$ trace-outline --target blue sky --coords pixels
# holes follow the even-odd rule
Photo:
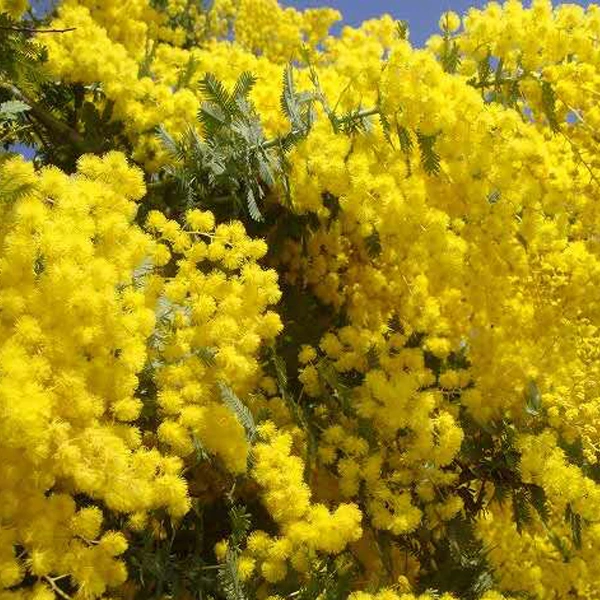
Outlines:
[[[326,5],[338,9],[344,16],[344,22],[353,25],[357,25],[364,20],[386,13],[391,14],[394,18],[408,20],[413,44],[420,46],[432,34],[437,32],[437,23],[442,12],[446,10],[453,10],[460,14],[466,11],[470,6],[480,7],[488,3],[480,0],[337,0],[280,0],[280,3],[299,8],[318,7]],[[588,1],[583,0],[575,3],[587,6]]]

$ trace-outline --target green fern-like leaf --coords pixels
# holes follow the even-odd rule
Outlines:
[[[251,516],[247,511],[245,507],[240,505],[233,505],[229,511],[229,518],[232,531],[230,537],[230,547],[235,549],[239,547],[250,531],[251,525]]]
[[[569,562],[571,559],[571,552],[567,544],[564,539],[553,531],[548,531],[548,538],[552,544],[561,556],[564,562]]]
[[[353,411],[350,400],[351,390],[341,378],[338,372],[330,361],[326,359],[322,359],[317,362],[316,367],[321,383],[327,386],[331,389],[333,396],[339,404],[343,411],[348,414],[352,414]]]
[[[228,549],[225,561],[220,567],[218,577],[220,588],[226,600],[247,600],[247,596],[239,576],[238,565],[238,554]]]
[[[477,67],[479,84],[482,88],[488,85],[491,74],[492,74],[491,59],[489,52],[483,59],[479,61]]]
[[[258,222],[262,222],[264,220],[257,203],[254,191],[251,187],[248,187],[246,196],[248,209],[251,218]]]
[[[546,495],[543,489],[539,486],[532,484],[528,486],[531,504],[538,514],[544,523],[548,523],[550,516],[550,511]]]
[[[258,168],[261,179],[266,185],[267,187],[271,188],[276,185],[276,177],[275,172],[277,171],[278,165],[272,160],[270,155],[264,152],[261,157],[259,154],[258,163]]]
[[[232,99],[222,83],[213,73],[207,73],[199,82],[199,90],[206,101],[217,105],[225,115],[230,115]]]
[[[201,441],[197,436],[193,435],[192,438],[192,442],[194,449],[196,464],[199,464],[203,462],[211,462],[211,456],[204,446]]]
[[[216,363],[215,356],[216,358],[217,350],[213,347],[202,347],[195,350],[194,352],[204,363],[208,367],[214,367]]]
[[[407,20],[398,20],[396,23],[396,34],[400,40],[407,40],[409,37],[409,28]]]
[[[247,99],[251,91],[254,87],[257,80],[255,76],[249,71],[244,71],[238,78],[234,87],[233,91],[231,95],[233,99]]]
[[[417,140],[421,156],[421,163],[426,173],[430,175],[437,175],[440,171],[440,156],[435,152],[435,148],[436,135],[425,135],[420,132],[417,132]]]
[[[408,156],[412,151],[413,146],[413,142],[412,138],[408,129],[402,126],[397,126],[397,134],[401,150]]]
[[[24,34],[19,28],[21,24],[6,13],[0,13],[0,73],[3,77],[21,90],[26,92],[33,91],[49,78],[42,67],[47,55],[45,48]]]
[[[163,125],[157,126],[156,133],[157,137],[163,148],[169,155],[171,157],[176,160],[181,160],[181,150],[180,146],[170,134],[166,130]]]
[[[556,94],[551,84],[546,81],[541,81],[541,95],[543,111],[548,121],[550,128],[555,132],[560,129],[556,112]]]
[[[272,356],[273,364],[275,368],[276,375],[278,386],[280,392],[283,396],[287,395],[288,383],[288,378],[286,365],[284,360],[273,348]]]
[[[200,64],[196,56],[191,54],[184,68],[179,71],[177,82],[174,89],[181,89],[187,87],[190,83],[196,72]],[[152,49],[157,45],[153,44]]]
[[[229,386],[222,382],[219,382],[218,386],[220,391],[221,397],[224,403],[234,414],[240,423],[244,428],[248,441],[253,442],[257,433],[256,425],[252,413],[238,397]]]
[[[580,515],[572,510],[571,504],[569,503],[566,508],[565,513],[565,520],[571,529],[571,533],[573,544],[576,549],[581,549],[582,541],[582,520]]]
[[[0,120],[13,120],[17,118],[25,112],[29,111],[32,108],[24,102],[17,100],[10,100],[4,102],[0,104]]]
[[[519,533],[522,533],[525,526],[531,523],[532,518],[530,508],[529,498],[525,492],[521,490],[514,490],[512,496],[513,518]]]
[[[443,50],[441,56],[441,64],[445,72],[453,74],[457,72],[461,62],[460,52],[458,43],[445,40]]]
[[[200,107],[198,114],[198,118],[201,124],[205,136],[210,140],[225,126],[229,123],[230,116],[220,105],[209,102],[203,102]]]
[[[531,380],[528,384],[526,390],[526,410],[530,415],[536,416],[540,414],[542,407],[542,399],[541,394],[537,385],[535,381]]]
[[[229,519],[231,527],[231,532],[228,542],[228,547],[225,560],[220,566],[218,574],[218,579],[219,587],[226,600],[246,600],[247,596],[245,588],[239,576],[238,562],[242,544],[246,538],[251,528],[251,517],[244,506],[233,504],[229,510]]]
[[[300,110],[297,103],[293,73],[293,68],[290,63],[284,68],[282,93],[280,99],[280,104],[282,112],[288,119],[294,128],[297,128],[301,126]]]
[[[371,258],[376,258],[381,254],[382,248],[380,236],[377,230],[373,229],[372,233],[365,238],[365,245],[368,253]]]
[[[34,188],[33,184],[5,177],[0,177],[0,202],[11,204],[18,201],[22,197],[33,190]]]
[[[385,114],[382,111],[379,115],[379,118],[383,133],[386,140],[392,147],[393,145],[391,134],[391,125],[389,120]]]
[[[338,131],[350,136],[355,135],[359,133],[368,131],[370,128],[370,123],[367,117],[363,115],[361,109],[355,109],[337,117],[337,127]]]
[[[291,131],[297,139],[301,139],[307,135],[311,128],[316,117],[313,104],[316,97],[320,95],[318,89],[316,93],[306,92],[296,92],[292,65],[288,64],[284,70],[283,79],[283,86],[282,93],[280,97],[280,104],[282,112],[290,122],[291,127]],[[318,81],[314,84],[318,86]]]

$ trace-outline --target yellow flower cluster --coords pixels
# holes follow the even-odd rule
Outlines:
[[[323,41],[332,25],[341,18],[340,13],[332,9],[310,9],[300,12],[292,8],[282,8],[276,0],[234,0],[234,10],[232,15],[235,20],[234,31],[235,39],[243,48],[252,53],[262,54],[274,62],[286,62],[297,56],[302,44],[308,44],[311,48]]]
[[[240,223],[216,226],[211,212],[189,211],[184,229],[158,212],[149,214],[148,228],[157,233],[156,241],[134,224],[136,203],[146,191],[140,171],[128,166],[123,154],[111,153],[102,158],[83,156],[72,178],[52,167],[35,173],[31,165],[17,158],[3,164],[0,173],[3,197],[0,236],[0,332],[2,336],[0,379],[0,476],[0,587],[9,588],[32,576],[38,584],[33,598],[43,597],[58,579],[68,576],[82,597],[97,597],[127,580],[125,565],[116,558],[128,548],[123,533],[103,530],[103,509],[131,515],[131,527],[142,527],[149,512],[164,508],[174,519],[184,517],[190,506],[182,459],[195,450],[195,439],[235,474],[245,471],[248,446],[242,425],[217,395],[221,383],[245,395],[261,377],[257,356],[260,344],[273,339],[281,329],[280,316],[265,309],[280,299],[276,274],[255,264],[267,251],[263,241],[249,239]],[[138,426],[143,405],[137,394],[142,369],[155,369],[159,426],[155,434]],[[161,276],[156,269],[168,263],[177,267],[173,277]],[[168,447],[176,455],[161,453],[156,445]]]
[[[547,599],[561,599],[573,594],[582,598],[597,598],[597,587],[595,583],[599,566],[597,550],[600,532],[597,523],[586,528],[581,548],[577,548],[571,539],[571,533],[560,512],[553,514],[548,524],[544,524],[536,515],[534,522],[519,534],[513,521],[512,508],[508,502],[502,505],[495,505],[477,524],[478,535],[490,550],[489,558],[497,573],[500,586],[507,590],[521,590],[535,597]]]
[[[252,475],[261,488],[263,501],[270,514],[280,529],[280,536],[273,537],[262,531],[256,529],[250,536],[247,544],[246,559],[252,567],[256,566],[267,582],[275,583],[286,577],[288,560],[297,572],[308,573],[318,553],[339,554],[350,543],[358,540],[362,534],[360,523],[362,516],[356,504],[341,504],[332,512],[324,504],[311,504],[311,491],[304,481],[304,465],[301,459],[291,453],[292,438],[289,434],[279,432],[272,423],[267,421],[258,429],[261,441],[254,446],[254,464]]]
[[[112,117],[125,123],[127,135],[135,145],[134,158],[154,170],[166,160],[154,135],[154,128],[162,123],[173,135],[180,135],[195,118],[202,97],[195,85],[207,70],[228,73],[225,81],[232,84],[240,72],[247,70],[264,73],[253,95],[258,105],[275,114],[272,122],[265,122],[267,132],[282,124],[277,96],[272,96],[272,81],[281,81],[282,65],[298,53],[302,45],[316,46],[325,38],[330,26],[340,17],[338,12],[327,9],[315,9],[299,12],[292,8],[282,9],[275,0],[253,0],[217,1],[209,12],[195,12],[196,28],[203,38],[201,47],[181,48],[186,33],[179,27],[169,27],[167,15],[153,8],[149,0],[136,0],[103,2],[68,0],[60,4],[58,17],[51,22],[54,29],[75,28],[58,38],[47,37],[42,40],[49,53],[48,66],[52,74],[66,81],[89,83],[102,81],[106,102],[114,103]],[[227,40],[228,32],[226,22],[231,20],[234,24],[235,46]],[[188,10],[187,6],[170,8],[172,15]]]
[[[506,92],[515,81],[520,82],[517,104],[524,116],[531,115],[538,126],[559,128],[564,136],[572,144],[591,177],[598,181],[597,165],[593,155],[599,150],[593,133],[598,121],[596,101],[598,48],[596,41],[600,33],[600,8],[594,3],[586,9],[576,4],[565,4],[554,7],[549,0],[534,0],[528,10],[517,0],[509,0],[502,5],[491,1],[483,10],[471,9],[463,19],[463,29],[451,36],[463,55],[459,72],[468,77],[473,76],[486,57],[501,63],[503,73],[498,79],[499,90]],[[548,99],[546,84],[552,85],[552,99],[558,123],[550,124],[544,106]],[[444,42],[439,35],[429,39],[429,48],[438,53]],[[582,214],[582,223],[592,224]]]
[[[399,593],[392,589],[384,589],[375,594],[372,594],[364,592],[354,592],[349,596],[349,600],[431,600],[434,598],[438,597],[442,600],[452,600],[453,596],[450,594],[434,595],[430,593],[426,593],[418,595],[411,593]],[[486,593],[486,594],[482,596],[482,600],[500,600],[504,596]]]
[[[199,105],[198,98],[188,89],[174,90],[169,80],[164,80],[159,66],[157,81],[149,75],[144,75],[140,65],[145,59],[144,51],[147,35],[147,26],[142,27],[142,38],[129,49],[120,41],[112,39],[103,24],[103,14],[96,20],[87,6],[74,3],[61,6],[60,15],[52,24],[57,28],[76,28],[65,33],[63,39],[49,38],[45,43],[49,53],[49,67],[54,75],[60,77],[65,81],[89,83],[102,80],[107,102],[113,102],[113,117],[126,123],[127,133],[138,148],[135,158],[146,161],[151,164],[158,149],[158,143],[151,132],[160,123],[165,123],[169,130],[179,134],[184,131],[187,123],[193,119]],[[161,66],[164,60],[168,66],[182,57],[161,49],[159,42],[152,52]],[[121,3],[115,3],[115,10],[120,11]],[[115,16],[106,16],[111,24]],[[129,40],[129,33],[123,37]]]
[[[549,431],[539,436],[525,435],[520,439],[521,461],[521,467],[524,481],[540,485],[545,491],[555,510],[563,512],[566,506],[570,505],[573,511],[589,521],[595,521],[595,516],[600,505],[600,487],[589,478],[585,477],[577,467],[568,463],[563,451],[557,447],[556,437]]]
[[[154,263],[166,264],[172,256],[177,259],[177,273],[163,283],[156,277],[155,293],[162,287],[159,298],[160,319],[167,325],[159,334],[155,355],[161,359],[155,376],[158,389],[157,403],[162,415],[161,423],[157,430],[158,438],[180,457],[191,455],[197,441],[211,453],[220,457],[232,474],[245,472],[249,448],[243,428],[229,408],[223,405],[219,396],[219,385],[227,381],[242,398],[257,385],[262,373],[257,359],[261,344],[271,342],[282,328],[279,315],[266,309],[280,300],[276,271],[262,269],[256,262],[266,254],[265,242],[248,238],[240,222],[215,226],[213,213],[194,210],[187,213],[184,228],[155,210],[148,215],[147,227],[156,233],[160,243],[154,250]]]
[[[121,121],[135,157],[152,174],[168,160],[153,132],[160,123],[177,139],[193,123],[202,100],[197,83],[209,71],[230,88],[244,70],[258,76],[251,97],[269,137],[288,128],[278,103],[284,62],[297,61],[297,89],[308,91],[317,79],[328,109],[353,114],[373,108],[350,135],[339,134],[316,102],[316,124],[288,155],[289,198],[275,186],[268,199],[292,219],[310,221],[302,236],[286,231],[279,247],[248,237],[241,223],[215,223],[212,214],[194,209],[177,221],[152,211],[146,224],[154,239],[132,224],[136,201],[145,193],[140,175],[118,155],[83,159],[73,179],[50,168],[36,174],[19,161],[3,165],[2,178],[31,182],[35,189],[14,204],[2,204],[0,276],[0,527],[0,583],[7,588],[34,574],[44,586],[63,573],[96,596],[125,578],[115,550],[105,552],[99,514],[74,504],[74,493],[82,493],[111,510],[142,516],[159,506],[180,517],[190,504],[180,471],[200,447],[238,477],[253,463],[250,474],[271,522],[250,534],[237,567],[242,578],[275,595],[293,576],[304,582],[320,557],[348,552],[363,566],[351,589],[382,587],[376,594],[354,591],[352,600],[412,599],[440,541],[473,505],[486,512],[476,527],[497,574],[498,591],[483,593],[484,600],[525,593],[541,599],[598,598],[598,461],[600,449],[600,305],[599,180],[600,10],[534,0],[528,9],[518,0],[440,17],[440,34],[416,50],[388,16],[328,37],[336,11],[283,9],[275,0],[218,0],[209,11],[189,11],[185,2],[171,0],[163,11],[147,0],[65,0],[52,26],[77,29],[45,39],[50,73],[66,82],[100,83],[115,120]],[[272,307],[281,300],[276,270],[291,298],[306,297],[318,307],[322,322],[306,311],[302,342],[285,340],[299,360],[297,407],[267,372],[260,348],[275,341],[283,323]],[[509,503],[500,501],[492,479],[517,479],[543,493],[550,513],[546,523],[536,516],[519,533]],[[141,368],[149,368],[157,388],[155,428],[143,438],[135,424],[142,406],[135,393]],[[269,412],[255,446],[222,398],[230,391],[247,400],[254,413]],[[583,522],[582,542],[571,541],[565,511]],[[515,445],[500,468],[494,450],[508,440]],[[405,540],[415,540],[423,560],[403,554]],[[312,72],[298,61],[301,45],[308,45]],[[581,448],[580,456],[567,458],[566,448]],[[266,256],[275,272],[258,264]],[[134,275],[145,262],[151,273]],[[392,587],[399,575],[408,588]],[[189,16],[193,34],[180,24]]]
[[[319,455],[323,464],[335,469],[339,483],[339,493],[345,498],[358,498],[360,491],[368,500],[365,506],[375,529],[388,530],[397,535],[410,533],[421,523],[422,513],[412,502],[409,486],[416,484],[417,493],[422,502],[429,504],[435,500],[434,487],[441,488],[453,482],[453,476],[441,468],[450,464],[460,449],[463,434],[451,413],[444,409],[445,404],[442,394],[419,390],[431,382],[431,373],[424,367],[422,351],[413,349],[403,349],[392,357],[381,352],[382,369],[371,369],[367,372],[364,382],[356,391],[356,408],[359,420],[348,419],[324,430],[319,448]],[[459,497],[445,499],[443,504],[431,504],[427,508],[431,525],[450,519],[463,508]],[[343,356],[344,347],[338,338],[330,334],[323,339],[321,346],[329,356]],[[351,435],[368,421],[382,444],[373,452],[366,438],[359,434]],[[315,378],[316,388],[311,390],[309,385],[304,389],[311,394],[320,394],[318,366],[310,364],[303,369],[300,379],[306,386],[306,376]],[[350,341],[351,332],[342,328],[339,338]]]
[[[152,247],[152,240],[133,223],[136,204],[145,191],[141,172],[128,166],[123,154],[111,153],[102,158],[87,156],[80,160],[77,173],[70,177],[52,167],[35,174],[31,165],[15,158],[1,165],[2,196],[0,236],[0,416],[0,588],[11,588],[26,579],[38,584],[32,597],[46,597],[55,577],[67,576],[83,597],[97,597],[126,581],[126,566],[116,558],[127,549],[127,541],[121,532],[103,530],[103,507],[117,513],[141,513],[162,508],[175,517],[182,517],[190,507],[185,483],[181,476],[182,461],[142,446],[141,431],[128,423],[137,419],[142,404],[136,397],[138,374],[146,360],[146,340],[155,327],[154,311],[146,304],[144,293],[134,286],[133,274]],[[11,186],[23,192],[18,199],[3,196]]]
[[[413,461],[450,464],[459,452],[463,434],[456,421],[457,407],[444,401],[459,394],[460,404],[481,424],[502,417],[523,423],[528,380],[538,380],[549,418],[548,424],[572,443],[581,440],[588,461],[597,462],[597,436],[594,422],[599,394],[594,347],[597,342],[597,246],[591,223],[597,223],[594,163],[587,164],[582,120],[564,123],[566,137],[555,136],[534,122],[523,122],[517,113],[487,101],[460,75],[447,74],[430,51],[414,51],[407,42],[396,42],[379,83],[387,121],[404,128],[414,148],[419,142],[418,135],[433,136],[441,161],[439,177],[429,177],[416,157],[386,143],[383,131],[375,128],[367,136],[351,140],[333,134],[326,126],[317,126],[294,153],[292,184],[296,211],[318,213],[323,225],[303,246],[290,239],[280,257],[287,282],[309,287],[321,301],[344,313],[350,324],[324,335],[319,347],[337,371],[367,373],[362,384],[354,390],[353,401],[359,416],[370,421],[380,441],[400,430],[404,438],[380,456],[377,473],[395,469],[396,489],[386,499],[387,521],[376,504],[364,505],[375,527],[393,528],[389,521],[395,503],[402,507],[403,525],[409,531],[418,525],[421,517],[401,488],[415,486],[421,502],[434,502],[441,486],[453,484],[453,471],[444,470],[444,481],[425,480],[422,470],[404,471]],[[565,462],[552,435],[545,445],[523,455],[524,477],[541,485],[557,514],[570,501],[594,523],[596,483]],[[340,494],[350,498],[357,493],[371,455],[363,438],[357,454],[353,438],[365,422],[347,419],[334,445],[324,434],[319,451],[324,463],[336,469]],[[326,392],[316,353],[305,349],[301,354],[303,390],[311,396],[322,397]],[[528,12],[516,2],[508,2],[502,14],[493,3],[486,11],[486,26],[509,27],[515,12],[539,24],[540,2]],[[540,35],[521,23],[510,32],[487,32],[476,43],[482,58],[487,55],[484,39],[500,44],[512,38],[516,56],[520,56],[523,35],[539,41]],[[442,504],[426,509],[428,528],[462,510],[461,498],[450,495]],[[584,15],[579,9],[564,7],[554,12],[545,5],[557,33],[564,36],[563,18],[579,16],[586,31],[596,9]],[[583,598],[594,576],[580,572],[569,579]],[[546,477],[534,479],[524,467],[532,459],[541,467],[551,455]],[[465,20],[465,33],[456,38],[462,50],[474,22],[485,19],[474,12]],[[443,362],[437,380],[422,358],[430,353]],[[335,221],[322,200],[327,192],[340,199]],[[452,32],[461,25],[452,14],[441,19],[442,28]],[[418,349],[404,347],[415,333],[423,336]],[[506,547],[516,573],[524,574],[517,557]],[[587,54],[581,54],[579,81],[594,86],[582,73]],[[374,257],[369,250],[369,239],[375,233],[379,248]],[[502,50],[491,46],[490,54],[512,64]],[[564,492],[567,480],[577,482],[572,497]],[[434,440],[440,434],[440,445],[445,455],[437,458]],[[468,359],[458,369],[451,363],[462,354]],[[369,363],[372,353],[378,358],[379,368]],[[512,580],[505,589],[523,589]],[[540,107],[531,101],[530,106],[542,118]],[[559,107],[557,119],[567,119]]]
[[[29,0],[2,0],[0,3],[0,13],[6,13],[17,20],[27,9],[29,5]]]

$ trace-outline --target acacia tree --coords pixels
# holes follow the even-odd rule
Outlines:
[[[328,32],[340,15],[331,9],[297,11],[267,0],[64,0],[43,15],[20,0],[0,0],[0,536],[0,600],[70,598],[407,599],[597,598],[600,578],[600,364],[598,358],[600,315],[598,96],[600,92],[600,10],[535,0],[529,9],[514,0],[440,18],[440,32],[419,49],[411,45],[408,25],[385,16],[333,35]]]

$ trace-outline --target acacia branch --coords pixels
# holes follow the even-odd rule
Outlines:
[[[289,135],[294,136],[301,135],[306,132],[306,130],[292,129],[289,133],[266,141],[258,146],[263,149],[269,149],[277,146],[281,144],[283,138]],[[380,114],[380,109],[376,107],[375,108],[360,110],[349,114],[348,117],[355,120],[361,120],[375,115]]]
[[[49,130],[55,132],[58,136],[70,141],[73,145],[79,149],[83,149],[85,145],[85,139],[76,131],[55,117],[49,112],[31,99],[13,84],[0,82],[0,86],[8,91],[17,99],[27,104],[31,109],[30,113],[45,127]]]
[[[0,26],[0,30],[7,31],[11,31],[27,33],[63,33],[73,31],[77,28],[74,27],[67,28],[61,29],[40,29],[28,27],[16,26]]]
[[[43,576],[43,579],[48,582],[51,587],[55,593],[65,600],[73,600],[72,597],[65,592],[56,584],[54,579],[48,576]]]
[[[481,486],[475,505],[476,512],[478,512],[483,508],[483,504],[485,491],[485,487],[487,482],[487,478],[484,476],[482,479]]]

